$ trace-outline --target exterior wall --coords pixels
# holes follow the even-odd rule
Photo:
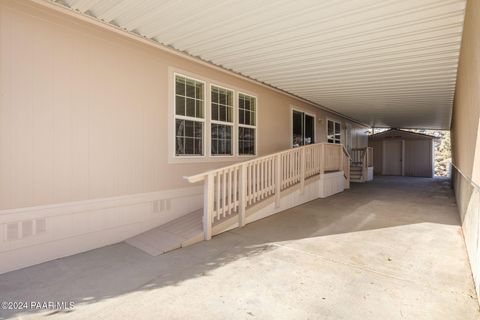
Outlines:
[[[404,168],[404,172],[406,176],[420,177],[433,177],[433,149],[432,140],[405,140],[405,151]]]
[[[480,133],[479,129],[480,101],[480,36],[480,1],[470,0],[467,5],[457,79],[451,131],[452,147],[452,181],[461,218],[464,235],[473,275],[476,284],[477,296],[480,296],[480,159]]]
[[[0,0],[0,260],[45,250],[44,260],[83,251],[122,240],[134,234],[159,225],[201,207],[201,190],[188,184],[182,177],[239,161],[244,158],[231,158],[213,162],[208,159],[192,163],[169,163],[168,140],[174,134],[169,129],[171,102],[172,71],[179,71],[256,95],[258,105],[258,156],[289,148],[291,144],[291,107],[315,114],[317,142],[326,141],[326,118],[334,119],[351,128],[353,148],[366,146],[366,128],[336,115],[272,89],[234,75],[194,61],[30,2]]]

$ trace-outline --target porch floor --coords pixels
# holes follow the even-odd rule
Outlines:
[[[377,177],[373,182],[352,185],[350,190],[325,199],[319,199],[223,234],[206,241],[162,255],[152,256],[125,243],[118,244],[0,275],[0,293],[3,301],[75,301],[75,308],[70,312],[0,310],[0,318],[23,317],[27,319],[49,314],[49,319],[254,319],[476,319],[480,319],[479,306],[476,298],[455,202],[447,180],[412,178]]]

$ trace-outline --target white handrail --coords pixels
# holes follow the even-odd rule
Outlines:
[[[304,191],[305,180],[317,174],[322,174],[326,171],[344,171],[347,187],[349,183],[349,174],[350,156],[343,145],[327,143],[318,143],[287,150],[249,160],[184,178],[191,183],[204,181],[204,209],[203,222],[204,236],[206,240],[210,239],[212,234],[212,224],[234,215],[238,214],[239,226],[245,225],[245,209],[274,195],[277,208],[280,201],[280,193],[284,190],[298,184],[300,185],[300,192]]]

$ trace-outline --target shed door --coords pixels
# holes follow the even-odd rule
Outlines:
[[[393,141],[389,141],[385,141],[384,160],[384,175],[393,175],[398,176],[402,175],[402,141],[397,140]]]

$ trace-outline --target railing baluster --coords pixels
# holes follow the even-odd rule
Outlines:
[[[222,191],[222,214],[224,218],[226,215],[226,195],[227,197],[226,190],[226,179],[227,171],[223,171]]]
[[[238,214],[239,222],[239,226],[242,227],[245,225],[245,217],[247,198],[246,200],[247,190],[247,177],[248,165],[246,164],[242,164],[240,168],[239,185],[239,216]]]
[[[237,191],[238,188],[237,187],[238,173],[239,169],[237,166],[234,170],[233,185],[233,211],[238,212],[237,202],[238,198]]]
[[[218,172],[216,176],[216,218],[219,219],[220,219],[221,206],[220,197],[220,180],[221,172]]]
[[[233,201],[232,203],[232,178],[233,170],[231,169],[229,169],[228,173],[228,203],[227,201],[228,207],[228,215],[232,214],[231,213]]]
[[[282,181],[282,164],[283,154],[277,154],[275,157],[275,207],[279,209],[280,203],[280,197]]]
[[[256,197],[257,183],[257,163],[255,162],[253,163],[252,163],[253,181],[252,188],[253,186],[252,195],[253,195],[252,199],[252,203],[253,205],[256,201]]]
[[[306,163],[305,154],[305,148],[302,148],[300,154],[299,161],[300,159],[300,192],[302,193],[304,192],[305,174],[305,167]]]
[[[268,170],[267,159],[263,160],[263,192],[262,190],[263,197],[264,199],[267,195],[268,181]]]
[[[252,164],[247,164],[247,168],[246,166],[247,172],[247,179],[245,183],[247,184],[247,200],[249,205],[250,205],[251,191],[251,185],[252,179],[250,175],[251,170],[250,169],[250,165]]]

